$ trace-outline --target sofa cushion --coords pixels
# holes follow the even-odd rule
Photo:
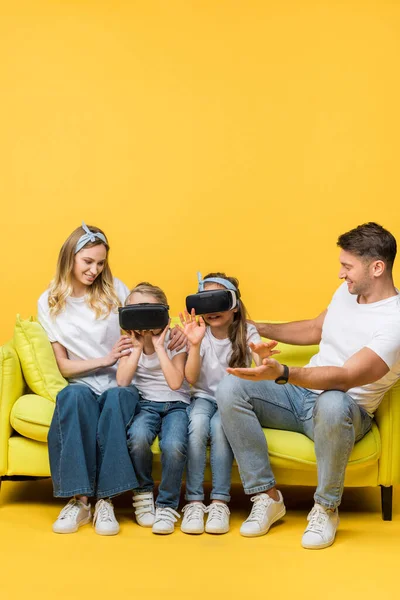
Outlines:
[[[26,381],[31,391],[54,402],[58,393],[67,385],[67,381],[62,377],[57,364],[52,347],[44,330],[41,325],[32,318],[23,321],[18,314],[14,332],[14,344],[20,360],[23,373]]]
[[[17,400],[12,409],[10,418],[11,424],[15,431],[28,438],[42,442],[47,442],[48,431],[54,411],[55,405],[53,401],[35,394],[27,394],[22,396]]]

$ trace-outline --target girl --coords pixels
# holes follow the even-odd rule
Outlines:
[[[181,526],[182,532],[194,534],[208,533],[221,534],[229,531],[229,516],[230,484],[233,454],[222,428],[215,398],[218,383],[227,375],[226,368],[236,366],[250,366],[252,358],[251,348],[253,344],[259,343],[261,339],[254,325],[246,323],[247,310],[240,298],[239,281],[222,273],[209,273],[202,282],[200,274],[198,291],[217,289],[227,289],[236,292],[237,304],[232,310],[217,313],[207,314],[197,320],[193,309],[191,316],[186,312],[180,316],[184,331],[190,344],[188,358],[185,369],[186,379],[191,385],[192,402],[188,410],[189,418],[188,456],[186,482],[186,498],[188,503],[183,509],[184,516]],[[211,444],[210,459],[212,474],[211,504],[207,507],[203,504],[204,496],[203,486],[207,444],[209,437]],[[276,342],[270,342],[268,346],[273,355]],[[208,513],[208,518],[204,529],[204,513]],[[253,353],[254,360],[259,364],[259,356]]]
[[[94,515],[95,532],[105,535],[118,534],[119,528],[110,498],[138,485],[126,445],[126,430],[140,407],[138,395],[134,388],[116,388],[116,363],[132,346],[129,336],[120,336],[118,309],[129,290],[122,282],[113,277],[108,262],[109,244],[103,231],[96,227],[88,227],[83,223],[66,240],[60,251],[55,277],[48,290],[43,293],[38,302],[38,318],[51,342],[60,371],[70,384],[58,394],[54,414],[48,436],[49,457],[55,497],[71,497],[52,527],[55,533],[71,533],[92,520],[91,506],[88,502],[89,495],[97,498]]]
[[[175,523],[180,516],[177,511],[180,494],[181,483],[186,460],[187,434],[187,407],[190,401],[189,387],[184,380],[184,368],[187,355],[186,347],[179,351],[168,351],[169,332],[167,326],[164,330],[130,331],[132,346],[130,354],[120,359],[117,372],[117,383],[125,387],[133,382],[140,394],[140,412],[134,420],[128,431],[128,446],[132,461],[139,482],[134,491],[134,504],[136,519],[139,525],[152,528],[153,533],[162,534],[169,534],[174,531]],[[144,282],[137,285],[131,292],[126,301],[126,305],[148,303],[168,305],[167,299],[162,289]],[[158,434],[160,440],[162,475],[155,510],[153,501],[152,456],[151,446]]]

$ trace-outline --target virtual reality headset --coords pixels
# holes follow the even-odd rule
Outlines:
[[[119,308],[119,323],[121,328],[127,331],[134,330],[138,331],[143,330],[151,330],[164,329],[168,324],[169,320],[168,305],[148,303],[141,304],[129,305]]]
[[[238,306],[238,302],[240,295],[238,291],[217,289],[217,290],[202,291],[192,295],[187,296],[186,301],[186,307],[189,314],[194,307],[196,315],[198,315],[228,311]]]

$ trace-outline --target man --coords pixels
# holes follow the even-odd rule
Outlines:
[[[249,369],[227,369],[231,375],[222,381],[217,392],[217,400],[225,433],[230,443],[238,464],[245,493],[253,496],[253,509],[241,528],[241,534],[250,537],[266,534],[271,525],[286,514],[282,496],[277,489],[268,454],[268,449],[262,427],[301,432],[314,441],[318,468],[318,486],[314,496],[315,504],[308,517],[308,525],[302,537],[302,547],[313,549],[324,548],[333,543],[339,521],[338,510],[343,490],[346,465],[355,442],[361,439],[371,428],[373,414],[385,393],[400,378],[400,297],[393,283],[392,268],[396,253],[396,239],[377,223],[366,223],[340,236],[337,243],[341,249],[339,278],[345,280],[335,293],[328,308],[315,319],[282,324],[257,324],[257,329],[263,337],[295,345],[321,344],[319,350],[306,367],[286,367],[270,356],[273,344],[257,344],[252,349],[263,359],[261,366]]]

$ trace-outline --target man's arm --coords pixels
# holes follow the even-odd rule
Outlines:
[[[327,310],[314,319],[279,324],[269,323],[259,323],[253,322],[259,334],[263,337],[285,343],[295,345],[310,345],[319,344],[321,340],[322,329]]]
[[[365,347],[348,359],[342,367],[289,367],[289,382],[304,388],[324,390],[339,390],[345,392],[353,387],[366,385],[379,380],[389,372],[389,367],[376,353],[369,348]],[[283,374],[283,367],[276,359],[266,358],[261,366],[251,369],[226,369],[230,373],[244,379],[256,381],[263,380],[274,380]]]

